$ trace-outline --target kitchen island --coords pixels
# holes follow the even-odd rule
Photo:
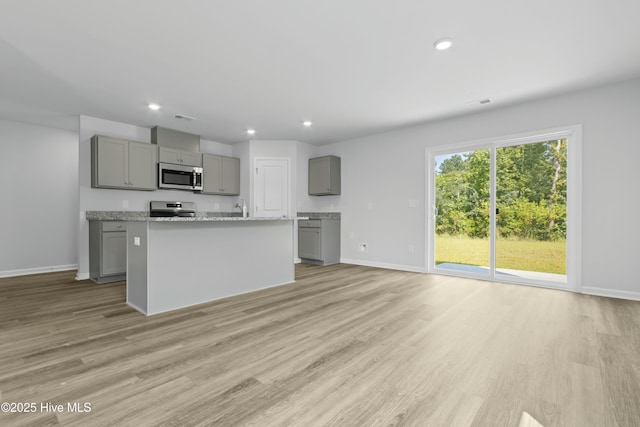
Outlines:
[[[192,218],[178,217],[154,218],[142,212],[87,212],[87,219],[127,221],[127,304],[147,315],[155,314],[287,283],[294,282],[294,261],[293,244],[294,218],[248,218],[200,214]]]

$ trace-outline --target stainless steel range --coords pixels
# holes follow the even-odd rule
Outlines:
[[[160,201],[159,201],[150,201],[150,217],[195,217],[196,207],[195,203],[191,202]]]

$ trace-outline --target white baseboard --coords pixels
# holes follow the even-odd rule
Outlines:
[[[61,271],[65,271],[74,270],[78,268],[78,264],[73,264],[71,265],[65,265],[42,267],[32,268],[16,270],[0,271],[0,278],[20,276],[27,275],[47,273]]]
[[[86,280],[90,279],[90,274],[88,273],[79,273],[78,271],[75,278],[77,281]]]
[[[610,289],[594,287],[582,287],[580,291],[585,294],[599,296],[615,298],[631,300],[640,301],[640,292],[623,291],[619,290]]]
[[[423,267],[419,267],[407,265],[394,264],[388,263],[383,263],[368,261],[349,259],[341,258],[340,262],[345,264],[349,264],[380,268],[396,270],[404,271],[421,273],[425,273],[425,269]]]

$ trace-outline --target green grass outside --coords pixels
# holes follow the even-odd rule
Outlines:
[[[496,242],[496,267],[500,268],[561,274],[566,274],[566,240],[553,241],[517,240],[498,238]],[[489,266],[489,239],[479,239],[462,236],[437,235],[435,248],[436,264],[447,262],[452,263],[485,266]]]

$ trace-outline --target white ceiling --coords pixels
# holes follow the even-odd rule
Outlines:
[[[314,0],[0,0],[0,118],[77,128],[77,115],[82,114],[148,127],[159,125],[198,134],[212,141],[232,143],[249,139],[245,131],[249,126],[258,130],[253,139],[290,139],[322,145],[404,126],[640,76],[640,0]],[[433,50],[433,42],[441,37],[452,37],[456,45],[446,53]],[[189,123],[172,118],[175,113],[196,117]],[[159,103],[163,108],[155,113],[146,107],[149,102]],[[305,118],[315,123],[309,130],[300,125]],[[468,104],[486,98],[493,100],[488,105]]]

